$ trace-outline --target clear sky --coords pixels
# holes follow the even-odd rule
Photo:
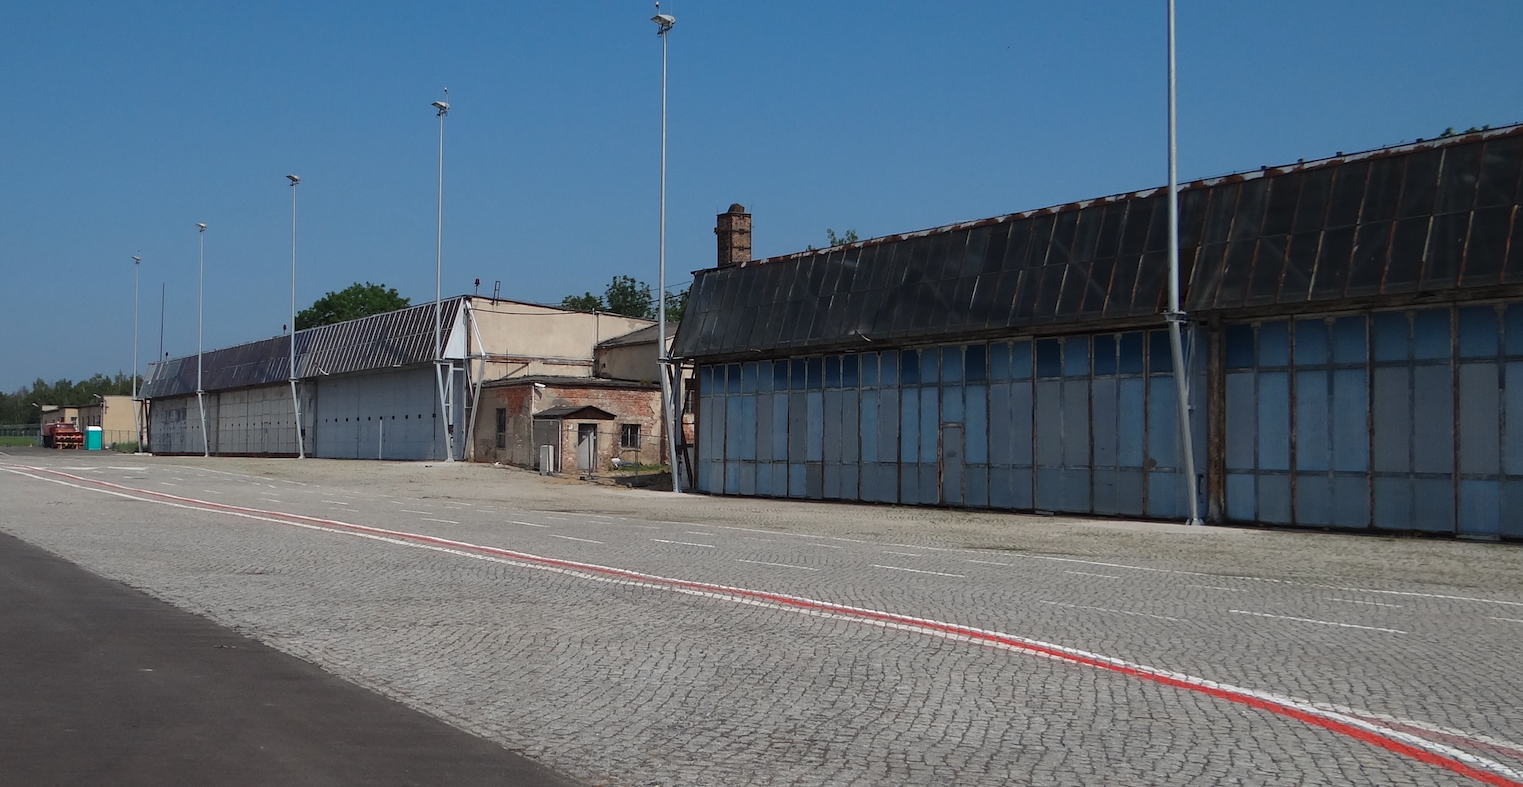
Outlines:
[[[616,273],[656,282],[660,48],[649,2],[622,0],[559,2],[49,2],[7,4],[0,53],[0,261],[0,389],[132,368],[132,254],[142,256],[140,364],[158,354],[161,284],[167,284],[164,349],[175,356],[196,351],[197,222],[206,222],[205,345],[208,349],[279,334],[289,317],[290,173],[300,174],[297,307],[358,280],[386,283],[417,302],[433,299],[438,124],[430,105],[447,85],[452,108],[446,125],[443,287],[446,297],[501,280],[504,297],[545,303],[604,286]],[[663,8],[679,19],[670,39],[669,284],[714,264],[713,217],[735,201],[753,211],[757,257],[824,245],[827,228],[873,237],[1161,185],[1166,179],[1164,0],[879,2],[669,0]],[[1180,173],[1185,180],[1437,136],[1445,129],[1523,122],[1523,4],[1515,0],[1285,0],[1269,3],[1179,1]]]

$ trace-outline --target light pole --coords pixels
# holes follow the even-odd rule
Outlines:
[[[661,376],[662,394],[662,407],[673,492],[681,492],[676,446],[675,427],[678,421],[675,417],[675,408],[672,400],[671,361],[666,345],[665,312],[666,183],[667,97],[667,49],[668,35],[675,23],[674,15],[660,13],[658,1],[656,5],[657,14],[651,18],[658,26],[658,35],[662,44],[660,173],[658,310],[658,338],[657,342],[658,368]]]
[[[1168,222],[1169,302],[1165,317],[1169,325],[1171,351],[1178,407],[1179,431],[1189,511],[1188,524],[1201,525],[1198,508],[1198,492],[1195,471],[1190,418],[1189,387],[1182,347],[1181,325],[1187,317],[1180,307],[1177,158],[1176,84],[1175,45],[1175,0],[1167,0],[1168,55]]]
[[[445,100],[435,101],[430,105],[436,108],[439,121],[438,185],[438,203],[436,230],[436,253],[435,358],[436,376],[440,397],[441,415],[445,421],[444,428],[446,451],[446,462],[454,462],[454,450],[452,409],[449,401],[452,397],[447,393],[443,359],[442,324],[442,221],[444,122],[450,107],[447,99],[448,91],[444,88]],[[453,368],[451,364],[449,386],[453,388]]]
[[[198,339],[197,362],[197,395],[203,441],[203,456],[209,458],[209,441],[204,404],[203,373],[203,331],[204,309],[204,234],[207,228],[206,223],[197,223],[199,244],[199,265],[200,277],[198,295]]]
[[[132,398],[134,413],[134,419],[135,439],[137,443],[136,453],[142,453],[142,439],[141,408],[138,395],[138,348],[139,326],[139,305],[140,257],[133,254],[131,258],[134,263],[134,319],[133,342]]]
[[[291,232],[292,242],[291,283],[289,353],[289,378],[295,418],[295,428],[298,451],[298,458],[304,458],[302,421],[298,397],[295,358],[296,273],[296,208],[297,192],[296,188],[301,178],[293,173],[286,176],[290,182],[292,203],[292,228]]]

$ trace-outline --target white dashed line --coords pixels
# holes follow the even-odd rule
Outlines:
[[[1465,601],[1523,607],[1523,602],[1519,602],[1459,596],[1403,591],[1381,590],[1374,590],[1346,587],[1335,587],[1331,589],[1364,593],[1395,595],[1448,600]]]
[[[1213,586],[1192,584],[1188,584],[1184,586],[1186,587],[1204,589],[1210,589],[1231,592],[1246,592],[1245,589],[1223,587],[1219,586]]]
[[[760,565],[789,568],[810,571],[819,571],[818,568],[807,567],[788,564],[784,564],[771,562],[738,559],[737,562]]]
[[[1010,567],[1015,564],[987,561],[971,559],[965,559],[966,562],[984,565],[988,565]]]
[[[267,498],[260,498],[262,501],[276,503],[282,503],[282,501],[277,499]]]
[[[884,550],[884,554],[890,554],[894,555],[907,556],[920,557],[925,556],[921,553],[913,553]]]
[[[158,482],[162,485],[173,486],[178,486],[178,484],[167,482]]]
[[[425,514],[431,513],[433,512],[417,510],[400,509],[399,511],[404,513]]]
[[[1523,623],[1523,619],[1516,619],[1496,617],[1487,617],[1488,620],[1503,622],[1518,623]]]
[[[323,500],[322,502],[335,505],[347,506],[351,504],[345,502],[339,501],[327,500]]]
[[[1347,628],[1376,631],[1399,634],[1406,634],[1410,632],[1394,629],[1350,624],[1338,622],[1270,614],[1239,610],[1228,610],[1232,613],[1266,618],[1286,620]]]
[[[432,522],[452,524],[460,524],[457,521],[440,519],[430,518],[426,518],[426,517],[421,520],[426,521]]]
[[[1041,604],[1060,607],[1096,611],[1138,617],[1142,617],[1177,622],[1187,622],[1182,619],[1174,617],[1094,606],[1072,604],[1047,601],[1037,601]]]
[[[1401,608],[1402,605],[1348,599],[1336,598],[1330,598],[1327,600],[1337,602],[1350,603],[1391,608]]]
[[[706,548],[716,548],[715,545],[697,543],[681,541],[675,541],[659,539],[649,539],[652,541],[669,544],[675,544],[692,546]]]
[[[1068,574],[1103,578],[1120,579],[1119,576],[1077,571],[1066,570],[1062,573]]]
[[[965,575],[954,574],[901,567],[873,564],[872,567],[916,573],[956,578],[966,578]]]
[[[548,534],[550,537],[587,543],[602,544],[605,542],[600,541],[555,534]]]
[[[546,525],[527,522],[514,520],[508,520],[508,523],[540,528],[549,528],[550,526]]]

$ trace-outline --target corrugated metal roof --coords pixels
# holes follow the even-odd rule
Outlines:
[[[1135,192],[697,272],[672,354],[688,358],[925,340],[1040,326],[1153,316],[1162,310],[1167,287],[1167,207],[1163,188]],[[1187,310],[1201,312],[1523,283],[1523,221],[1517,220],[1523,159],[1523,125],[1192,182],[1180,194],[1180,258]]]
[[[296,372],[300,378],[396,367],[429,362],[434,359],[434,303],[418,306],[296,332]],[[290,336],[282,336],[204,352],[202,359],[203,390],[212,391],[283,382],[289,378]],[[197,359],[192,355],[148,365],[142,396],[152,398],[192,394],[196,391]],[[458,296],[441,302],[443,327],[446,346],[464,298]]]

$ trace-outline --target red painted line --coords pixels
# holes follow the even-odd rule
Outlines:
[[[144,495],[200,508],[286,519],[341,530],[502,557],[521,562],[704,593],[740,597],[813,612],[824,612],[954,636],[1137,678],[1239,704],[1317,726],[1495,787],[1523,787],[1523,783],[1470,765],[1459,760],[1342,721],[1239,690],[1191,681],[1148,669],[1073,652],[1005,635],[953,624],[762,591],[649,575],[634,571],[541,556],[421,534],[389,530],[316,517],[237,506],[120,485],[43,468],[26,467],[35,472],[42,472],[89,484]]]

